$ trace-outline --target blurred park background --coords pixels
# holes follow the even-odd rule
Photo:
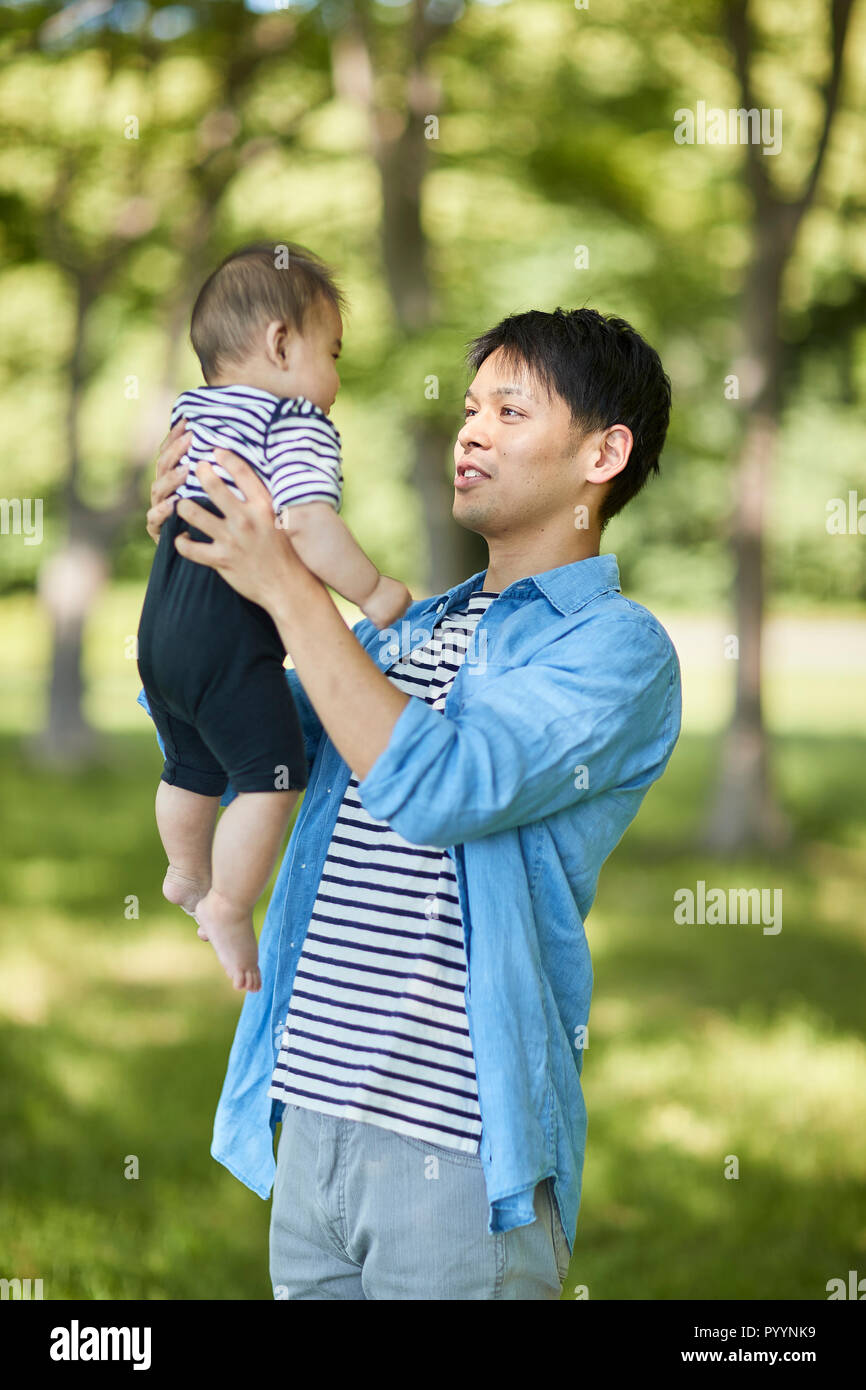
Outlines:
[[[0,1276],[43,1279],[45,1298],[266,1299],[268,1207],[209,1157],[211,1128],[239,1005],[210,951],[160,893],[164,862],[152,812],[161,759],[149,720],[139,707],[134,638],[153,549],[143,527],[156,451],[176,393],[201,381],[187,337],[189,310],[202,279],[231,248],[254,238],[302,241],[335,266],[350,301],[335,418],[344,440],[345,518],[376,563],[423,597],[485,567],[485,550],[451,521],[451,447],[461,416],[466,341],[510,311],[587,305],[628,318],[657,348],[673,382],[674,412],[660,477],[608,527],[602,548],[618,555],[623,590],[664,621],[679,650],[684,680],[684,731],[668,770],[604,870],[588,927],[596,984],[583,1077],[590,1122],[581,1212],[565,1297],[587,1284],[591,1298],[824,1299],[827,1280],[866,1270],[866,1040],[866,490],[863,437],[866,384],[866,4],[836,0],[573,4],[568,0],[303,0],[292,5],[85,0],[63,6],[22,1],[0,6],[0,377],[3,406],[0,555],[2,834],[0,913]],[[675,925],[672,894],[697,884],[783,890],[783,929]],[[679,143],[675,114],[700,104],[783,113],[780,152],[753,143]],[[727,1155],[739,1158],[739,1179],[724,1178]]]

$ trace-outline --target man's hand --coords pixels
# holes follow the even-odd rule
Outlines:
[[[176,488],[184,481],[190,466],[179,462],[185,454],[193,435],[186,431],[186,421],[181,418],[162,442],[157,460],[156,478],[151,489],[151,506],[147,513],[146,528],[149,535],[157,544],[162,525],[174,509]]]
[[[208,463],[197,462],[196,475],[205,491],[224,515],[219,517],[189,498],[180,498],[176,512],[192,526],[211,537],[211,542],[193,541],[187,533],[175,537],[176,550],[183,556],[216,569],[229,584],[244,596],[268,610],[289,589],[299,598],[306,585],[325,588],[302,562],[274,513],[271,494],[249,465],[230,450],[214,449],[214,459],[232,477],[246,500],[238,499]]]

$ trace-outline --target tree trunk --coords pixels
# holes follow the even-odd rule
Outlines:
[[[83,633],[93,606],[108,578],[109,568],[103,544],[95,537],[71,539],[39,570],[38,593],[50,617],[52,634],[52,653],[47,720],[41,733],[27,742],[28,753],[40,764],[71,769],[91,762],[101,749],[101,738],[86,719],[83,710],[84,684],[82,666]]]
[[[361,0],[352,19],[332,44],[332,73],[336,91],[365,108],[373,152],[380,174],[383,205],[381,239],[384,273],[397,324],[407,344],[428,332],[437,319],[428,263],[428,244],[422,221],[422,194],[430,144],[425,133],[427,118],[436,114],[439,96],[425,64],[430,45],[448,28],[445,24],[431,25],[425,18],[423,0],[414,0],[412,15],[407,23],[408,38],[403,83],[406,109],[399,111],[377,101],[374,63],[375,29],[367,7]],[[449,469],[458,422],[431,416],[420,409],[406,420],[412,448],[412,479],[421,499],[427,543],[425,590],[439,593],[487,565],[487,545],[474,533],[455,524],[452,515],[454,492]],[[424,385],[418,381],[419,400]]]
[[[735,474],[731,539],[738,646],[734,716],[723,740],[718,784],[706,831],[706,845],[715,852],[733,853],[751,847],[779,848],[789,840],[790,828],[777,802],[771,781],[768,743],[762,704],[762,640],[765,601],[764,534],[781,404],[781,355],[778,329],[782,275],[787,256],[779,225],[770,208],[756,210],[755,253],[746,281],[741,329],[743,355],[737,371],[745,414],[743,442]]]
[[[736,479],[738,496],[732,541],[735,566],[735,599],[737,618],[738,654],[735,711],[723,741],[718,783],[706,833],[706,845],[715,852],[729,854],[751,847],[782,848],[790,839],[790,827],[777,802],[772,785],[767,735],[763,715],[761,658],[765,586],[764,581],[763,526],[777,432],[776,417],[764,410],[756,412],[748,422]]]
[[[115,501],[103,509],[93,509],[82,500],[79,418],[89,380],[85,343],[89,314],[108,283],[119,273],[152,223],[148,201],[133,194],[119,215],[113,235],[100,255],[66,253],[59,263],[74,281],[76,292],[76,329],[68,360],[69,389],[66,414],[68,472],[63,491],[69,529],[67,544],[41,568],[37,589],[50,617],[53,643],[48,715],[44,731],[27,745],[34,759],[58,765],[80,766],[99,750],[100,739],[83,714],[82,642],[90,611],[109,575],[108,559],[117,533],[133,512],[142,511],[142,481],[152,464],[154,439],[167,427],[183,333],[191,305],[189,286],[200,267],[204,250],[210,242],[216,210],[227,185],[256,142],[235,148],[233,142],[238,126],[233,107],[254,79],[265,50],[239,43],[221,71],[222,97],[200,123],[200,159],[189,171],[197,206],[178,241],[185,263],[178,275],[176,292],[166,303],[162,321],[167,346],[161,376],[149,393],[149,407],[142,406]],[[47,215],[43,238],[47,258],[56,258],[56,248],[70,242],[62,217],[71,170],[62,170]]]
[[[782,412],[780,317],[783,279],[803,216],[813,203],[838,103],[845,46],[853,0],[832,0],[830,7],[830,67],[823,84],[823,118],[815,152],[801,195],[794,199],[782,197],[771,182],[763,155],[754,143],[745,146],[745,180],[752,198],[752,258],[743,292],[741,396],[746,408],[743,442],[734,481],[735,491],[731,539],[739,646],[734,717],[724,737],[717,786],[706,829],[705,845],[712,851],[727,853],[783,847],[791,841],[791,828],[776,799],[771,780],[768,742],[762,707],[761,643],[765,604],[764,533],[774,451]],[[758,105],[752,89],[753,41],[748,14],[749,0],[726,0],[725,19],[740,91],[740,106],[748,110]]]

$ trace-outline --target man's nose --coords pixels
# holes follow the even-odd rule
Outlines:
[[[487,447],[489,443],[489,438],[486,431],[479,425],[477,416],[467,420],[458,432],[457,439],[462,448],[467,449],[472,446]]]

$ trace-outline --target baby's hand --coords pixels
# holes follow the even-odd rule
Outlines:
[[[403,583],[387,576],[382,575],[372,593],[361,606],[364,613],[380,630],[391,626],[406,610],[412,601],[411,593]]]

